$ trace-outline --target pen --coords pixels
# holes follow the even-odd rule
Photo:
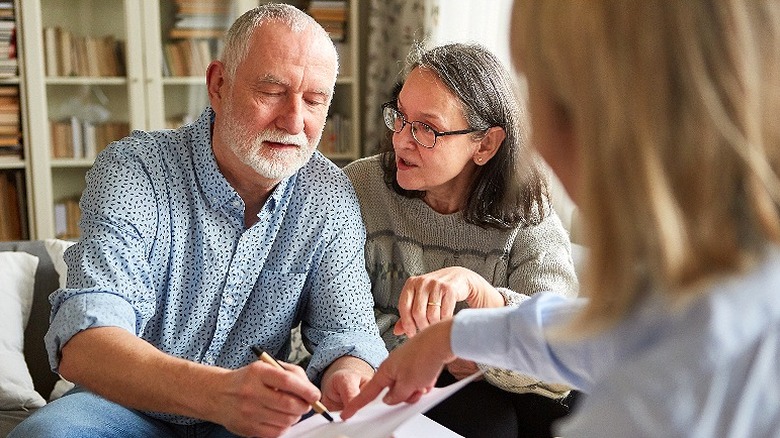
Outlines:
[[[266,352],[254,345],[251,348],[252,350],[258,358],[258,359],[279,369],[285,370],[273,357]],[[325,406],[319,401],[315,401],[312,407],[315,412],[322,415],[324,417],[330,422],[334,421],[333,417],[330,414]]]

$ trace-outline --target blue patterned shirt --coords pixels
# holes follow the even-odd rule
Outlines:
[[[67,251],[68,285],[51,296],[52,321],[46,340],[52,368],[57,370],[60,349],[75,333],[91,327],[112,326],[124,328],[171,355],[205,364],[234,369],[256,360],[249,346],[256,345],[283,358],[289,353],[290,330],[300,322],[306,344],[315,350],[306,373],[314,382],[332,361],[346,354],[360,358],[375,367],[388,355],[373,318],[373,303],[364,258],[365,233],[356,196],[345,174],[317,151],[303,168],[277,185],[258,215],[259,221],[246,230],[243,201],[220,172],[211,148],[212,109],[207,108],[197,121],[180,129],[149,132],[136,131],[102,152],[87,176],[87,187],[81,199],[81,240]]]

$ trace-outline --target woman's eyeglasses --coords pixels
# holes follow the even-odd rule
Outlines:
[[[389,102],[382,105],[382,111],[384,122],[388,129],[396,133],[400,133],[404,128],[406,124],[410,124],[412,137],[422,146],[426,148],[433,148],[436,143],[436,139],[441,136],[465,134],[478,131],[479,130],[470,128],[462,130],[440,132],[425,123],[417,121],[408,121],[403,113],[397,110],[394,102]]]

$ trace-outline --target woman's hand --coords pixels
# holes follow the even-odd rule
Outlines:
[[[355,412],[376,398],[385,386],[391,388],[383,399],[384,403],[391,405],[403,402],[414,403],[433,387],[444,365],[455,359],[450,346],[450,339],[452,319],[432,326],[413,339],[409,340],[391,352],[389,356],[380,366],[373,378],[361,388],[361,392],[347,404],[341,414],[341,418],[346,420],[355,414]]]
[[[466,300],[470,308],[495,307],[503,307],[505,303],[503,298],[493,286],[477,273],[462,267],[447,267],[427,274],[411,277],[406,282],[399,297],[398,308],[400,318],[395,325],[393,332],[397,335],[405,334],[410,338],[430,325],[452,317],[457,303]]]
[[[458,358],[451,362],[446,365],[447,371],[454,377],[458,380],[460,380],[470,376],[479,371],[479,369],[475,362],[463,359]],[[481,376],[477,378],[481,380]]]

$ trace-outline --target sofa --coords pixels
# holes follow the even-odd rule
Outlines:
[[[3,401],[8,386],[2,383],[3,375],[7,368],[7,359],[3,344],[4,332],[8,330],[3,324],[10,306],[5,302],[6,296],[0,293],[0,437],[4,438],[16,425],[46,402],[60,395],[71,386],[50,370],[48,358],[43,339],[48,327],[50,308],[48,296],[64,283],[66,270],[61,254],[72,243],[49,238],[49,240],[0,242],[0,255],[6,252],[21,252],[37,257],[37,265],[34,269],[34,282],[31,286],[32,301],[29,307],[29,319],[23,329],[23,360],[29,373],[26,384],[28,393],[37,393],[18,406],[11,406]],[[302,345],[299,329],[294,329],[292,335],[292,351],[287,361],[301,364],[305,363],[308,353]],[[576,208],[560,208],[560,203],[555,208],[576,243]],[[587,251],[580,245],[572,243],[572,254],[579,275]],[[10,288],[2,271],[9,270],[8,266],[0,262],[0,292]]]
[[[24,361],[27,365],[34,389],[44,400],[48,399],[59,379],[58,375],[51,371],[43,341],[48,326],[50,307],[47,296],[59,287],[59,275],[43,241],[13,241],[11,242],[0,242],[0,252],[25,252],[38,258],[38,263],[34,273],[34,283],[29,318],[24,330],[23,347]],[[10,406],[6,403],[0,411],[0,437],[5,437],[13,427],[29,415],[35,409],[28,406],[37,404],[34,399],[26,403],[27,407],[18,407]],[[0,288],[8,288],[8,282],[0,284]],[[2,303],[6,311],[10,306],[6,303]],[[7,363],[10,356],[1,359]],[[3,386],[3,390],[7,395],[8,390]]]

